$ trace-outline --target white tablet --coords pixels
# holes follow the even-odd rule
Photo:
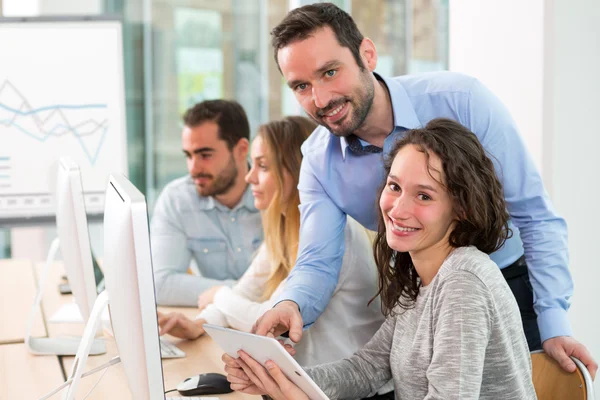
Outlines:
[[[238,351],[243,350],[263,366],[265,365],[266,361],[271,360],[277,364],[285,375],[295,384],[304,391],[311,400],[330,400],[310,377],[306,373],[296,361],[284,348],[278,341],[272,338],[234,330],[218,326],[207,324],[202,325],[205,330],[220,347],[231,357],[238,358]]]

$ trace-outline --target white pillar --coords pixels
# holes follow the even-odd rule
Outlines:
[[[552,198],[558,212],[567,220],[569,232],[570,266],[575,286],[572,309],[570,315],[575,337],[586,345],[596,360],[600,362],[600,296],[600,260],[598,256],[600,216],[600,209],[597,201],[600,197],[600,125],[599,121],[600,99],[600,46],[600,3],[596,0],[573,0],[568,2],[554,0],[548,23],[553,27],[553,34],[548,39],[548,48],[552,50],[549,58],[552,62],[548,93],[551,97],[547,119],[551,125],[548,130],[551,155],[549,166],[551,174]],[[596,393],[600,392],[600,379],[595,380]]]
[[[497,94],[511,112],[542,175],[558,214],[567,220],[569,235],[570,268],[575,286],[570,316],[575,338],[586,345],[596,360],[600,360],[600,301],[597,294],[600,290],[600,263],[596,249],[600,240],[597,228],[600,224],[600,209],[597,204],[600,194],[598,174],[600,170],[600,124],[597,116],[600,109],[600,47],[600,3],[596,0],[575,0],[568,2],[560,0],[485,0],[450,0],[449,33],[450,69],[475,76]],[[600,391],[600,379],[595,382],[596,391]]]
[[[543,48],[543,18],[544,4],[542,0],[485,0],[449,0],[449,70],[476,77],[499,97],[507,107],[515,120],[538,169],[542,172],[542,112]]]

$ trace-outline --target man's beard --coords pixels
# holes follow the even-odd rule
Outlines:
[[[206,174],[198,174],[193,176],[193,178],[207,178],[212,179],[212,183],[203,187],[196,185],[198,191],[201,196],[218,196],[227,193],[235,184],[238,174],[238,169],[232,155],[228,164],[214,179],[212,175]]]
[[[360,81],[360,87],[354,92],[352,97],[345,97],[333,100],[325,107],[317,111],[317,118],[312,119],[319,124],[324,126],[332,133],[336,136],[343,137],[347,136],[353,133],[361,127],[366,119],[373,103],[374,95],[374,85],[371,78],[371,74],[366,70],[361,72]],[[352,107],[352,114],[347,114],[344,118],[342,125],[338,125],[334,128],[326,124],[323,119],[325,114],[346,103],[349,102]]]

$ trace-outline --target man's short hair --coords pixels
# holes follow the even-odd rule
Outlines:
[[[352,53],[358,65],[363,70],[365,67],[360,56],[360,46],[364,38],[350,15],[332,3],[316,3],[297,8],[290,11],[283,20],[271,32],[275,60],[279,68],[277,56],[278,51],[283,48],[296,41],[303,40],[310,36],[315,30],[327,27],[332,29],[340,46],[348,48]]]
[[[186,111],[183,117],[183,122],[187,127],[192,128],[196,127],[206,122],[213,122],[217,124],[219,129],[219,138],[227,143],[229,151],[243,138],[250,139],[250,129],[247,116],[243,108],[238,102],[231,100],[208,100],[198,103]]]

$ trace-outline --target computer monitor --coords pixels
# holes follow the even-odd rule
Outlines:
[[[84,200],[80,168],[71,158],[64,157],[59,160],[56,188],[56,223],[62,257],[71,289],[84,321],[87,321],[97,296],[96,283],[94,272]]]
[[[154,280],[150,248],[147,208],[144,195],[123,175],[110,175],[106,193],[104,217],[104,265],[105,283],[114,337],[133,399],[161,400],[165,399],[156,307]]]
[[[154,280],[150,248],[149,230],[146,201],[143,195],[125,176],[113,174],[109,178],[105,199],[104,224],[104,269],[105,291],[99,294],[90,316],[68,380],[69,386],[63,398],[67,400],[72,400],[77,392],[78,386],[83,374],[94,331],[100,326],[101,315],[108,304],[112,332],[133,399],[165,400],[159,331],[157,317]],[[110,365],[115,359],[105,365]]]
[[[56,209],[56,220],[58,237],[51,246],[50,255],[44,271],[38,294],[32,311],[32,315],[37,311],[46,274],[56,250],[60,248],[71,289],[84,323],[88,320],[97,295],[96,281],[92,258],[80,170],[78,165],[70,158],[64,157],[59,160],[58,164],[55,197]],[[26,343],[32,353],[40,355],[75,355],[81,338],[32,338],[30,334],[30,325],[26,334]],[[103,341],[97,340],[94,344],[90,354],[102,354],[106,351]]]

